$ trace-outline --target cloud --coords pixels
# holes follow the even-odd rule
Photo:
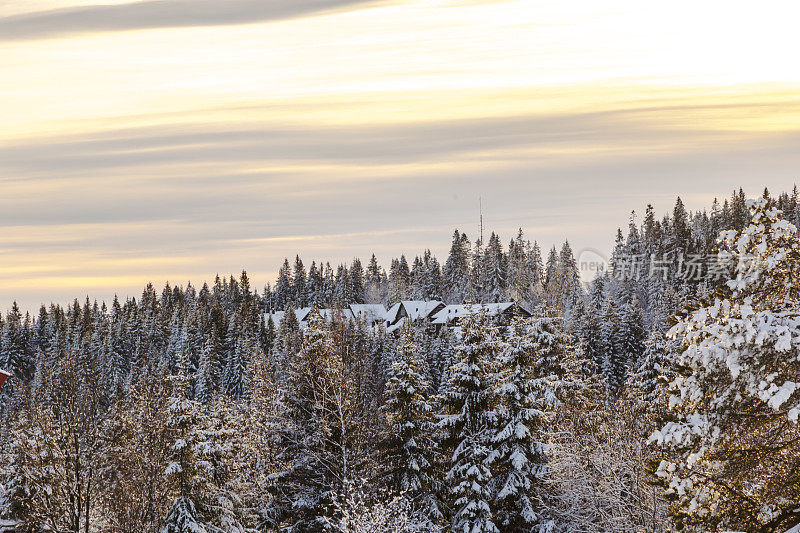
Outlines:
[[[375,0],[147,0],[120,4],[80,6],[21,14],[0,18],[0,41],[22,40],[52,37],[77,33],[106,32],[147,29],[248,24],[296,18],[322,13],[356,9],[383,3]]]
[[[680,132],[658,127],[644,116],[649,110],[634,110],[568,114],[422,121],[408,123],[326,126],[261,123],[253,126],[236,128],[215,124],[163,125],[104,131],[17,144],[8,143],[0,149],[0,163],[13,180],[28,177],[58,179],[102,173],[123,168],[134,169],[161,165],[234,164],[241,168],[248,165],[265,164],[275,167],[298,164],[313,165],[393,165],[450,162],[471,154],[481,158],[513,158],[509,151],[531,149],[550,154],[566,151],[615,149],[624,141],[629,152],[647,141],[646,150],[671,142],[678,136],[697,136],[698,132]]]
[[[147,281],[211,279],[215,272],[236,272],[245,266],[257,286],[274,279],[274,271],[285,256],[338,262],[375,253],[384,265],[391,255],[419,253],[429,246],[443,261],[453,228],[457,227],[474,236],[477,224],[477,198],[481,195],[488,229],[500,231],[505,242],[520,225],[546,248],[568,237],[577,250],[585,246],[606,250],[611,246],[615,226],[627,224],[627,213],[653,202],[660,213],[669,209],[676,195],[694,194],[690,207],[699,208],[741,184],[753,195],[765,185],[776,191],[790,188],[800,162],[800,132],[789,128],[779,132],[731,132],[692,119],[691,106],[659,107],[618,111],[329,127],[272,123],[193,123],[104,130],[0,146],[0,264],[0,302],[22,297],[32,307],[39,298],[69,299],[86,291],[93,295],[136,294]],[[723,114],[744,112],[731,105]],[[38,278],[47,290],[35,290]]]

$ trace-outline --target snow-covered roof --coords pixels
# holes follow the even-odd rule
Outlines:
[[[371,323],[378,322],[382,322],[386,320],[387,310],[382,304],[350,304],[349,307],[353,314],[358,317]]]
[[[417,300],[408,300],[400,302],[405,310],[408,317],[412,320],[419,320],[427,317],[443,304],[442,302],[434,300],[429,301]]]
[[[386,333],[391,333],[399,329],[404,326],[407,322],[407,318],[404,317],[394,324],[391,325],[386,328]]]
[[[307,319],[308,315],[312,309],[312,307],[302,307],[304,308],[296,309],[295,312],[296,316],[299,322],[300,321],[304,321]]]
[[[488,316],[496,316],[503,313],[515,305],[513,302],[501,302],[499,303],[448,305],[433,316],[433,324],[446,324],[456,319],[462,318],[474,312],[478,312],[482,309],[485,310]]]
[[[336,316],[340,316],[347,320],[354,320],[355,318],[353,312],[349,309],[324,308],[316,310],[324,321],[329,321]],[[301,322],[307,323],[310,316],[311,308],[308,308],[308,311],[306,311]]]
[[[389,308],[386,312],[385,317],[388,323],[391,324],[397,321],[399,311],[401,307],[401,303],[396,303]]]
[[[285,313],[284,311],[278,311],[273,313],[266,313],[265,318],[265,323],[267,323],[271,317],[275,327],[279,326],[284,317]]]

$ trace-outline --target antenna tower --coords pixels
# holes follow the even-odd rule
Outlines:
[[[483,224],[482,205],[482,199],[483,198],[479,197],[479,209],[480,231],[480,240],[482,245],[483,243],[483,232],[484,228]]]

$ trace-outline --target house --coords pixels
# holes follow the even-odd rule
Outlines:
[[[355,321],[355,317],[352,311],[348,308],[344,309],[330,308],[325,308],[323,309],[318,309],[317,311],[322,319],[326,321],[332,321],[334,318],[339,317],[347,321]],[[306,316],[305,321],[307,322],[310,317],[310,312]]]
[[[403,318],[400,314],[401,312],[402,304],[399,302],[393,305],[387,310],[385,315],[386,323],[387,327],[395,324],[399,322],[401,318]]]
[[[363,321],[370,326],[385,324],[387,320],[387,310],[383,304],[350,304],[349,308],[355,317]]]
[[[424,300],[405,300],[395,304],[387,311],[386,316],[387,326],[391,326],[396,324],[405,319],[415,322],[430,318],[446,306],[443,302],[435,300],[428,301]]]
[[[284,310],[271,313],[266,313],[265,318],[265,325],[272,318],[273,323],[276,328],[280,326],[280,325],[283,320],[285,314]]]
[[[313,308],[311,307],[305,307],[294,310],[298,321],[302,323],[307,321],[307,318]]]
[[[393,305],[388,310],[381,304],[350,304],[346,309],[318,309],[317,311],[324,320],[331,321],[335,315],[350,321],[360,320],[372,327],[385,325],[388,333],[396,332],[406,324],[413,324],[427,321],[437,328],[444,327],[456,328],[464,316],[482,309],[500,325],[507,325],[514,316],[530,317],[531,313],[526,309],[511,302],[481,304],[447,305],[440,301],[404,300]],[[301,328],[306,328],[313,307],[303,307],[294,311]],[[272,318],[275,326],[279,326],[285,315],[284,310],[267,314],[267,319]]]
[[[324,308],[326,309],[315,309],[324,320],[328,321],[332,320],[334,316],[340,316],[346,320],[350,321],[354,321],[356,317],[355,313],[350,308],[340,309]],[[302,330],[307,326],[311,314],[314,309],[313,307],[305,307],[294,310],[295,315]],[[272,318],[274,324],[278,328],[285,315],[285,311],[279,311],[266,314],[266,319]],[[383,306],[378,306],[383,310]]]
[[[462,319],[470,314],[484,310],[489,317],[493,318],[498,325],[507,325],[515,316],[530,317],[531,313],[526,309],[512,302],[503,302],[499,303],[473,304],[448,305],[441,309],[433,316],[432,323],[436,325],[443,326],[454,327],[458,325]]]

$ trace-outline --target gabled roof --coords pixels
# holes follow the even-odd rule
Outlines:
[[[265,318],[265,323],[268,323],[270,316],[276,328],[279,326],[284,317],[285,313],[284,311],[278,311],[273,313],[266,313]]]
[[[407,322],[407,318],[403,317],[405,318],[400,319],[397,323],[391,325],[386,328],[386,332],[389,333],[396,331],[404,326]]]
[[[417,320],[429,317],[433,313],[444,305],[442,302],[434,300],[429,301],[419,300],[408,300],[400,302],[405,310],[408,317],[412,320]]]
[[[386,312],[385,317],[388,323],[391,324],[395,323],[398,319],[398,315],[401,307],[401,303],[396,303],[389,308]]]
[[[514,306],[514,302],[501,302],[499,303],[447,305],[440,311],[433,316],[433,324],[446,324],[456,319],[462,318],[474,312],[485,310],[488,316],[498,316]]]
[[[349,309],[325,308],[321,309],[316,309],[322,319],[326,321],[331,321],[335,316],[340,316],[345,320],[351,321],[355,319],[353,312]],[[309,321],[313,308],[309,308],[305,312],[301,322],[306,323]],[[299,318],[299,311],[298,316]]]
[[[307,319],[308,315],[312,309],[312,307],[304,307],[295,310],[296,318],[297,316],[298,321],[304,321]]]
[[[382,322],[386,320],[387,310],[382,304],[350,304],[349,308],[355,316],[372,323],[377,322]]]

